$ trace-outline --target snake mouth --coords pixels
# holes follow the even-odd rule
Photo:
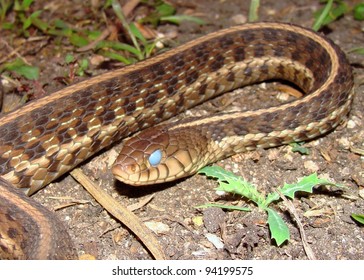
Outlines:
[[[117,173],[113,173],[114,177],[119,181],[125,184],[135,186],[140,186],[144,184],[137,184],[139,183],[128,179],[128,177],[124,174]]]

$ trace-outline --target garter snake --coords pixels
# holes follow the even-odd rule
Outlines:
[[[233,27],[207,35],[152,58],[118,70],[112,71],[68,87],[31,103],[0,118],[0,257],[7,258],[70,258],[75,256],[68,236],[48,211],[18,190],[22,188],[30,195],[82,162],[87,158],[116,141],[161,122],[216,95],[249,84],[272,79],[283,79],[294,83],[305,92],[304,98],[276,107],[241,113],[220,114],[206,118],[195,118],[146,131],[127,141],[113,170],[117,178],[132,184],[156,183],[189,175],[208,163],[232,154],[257,147],[269,147],[316,137],[334,128],[349,111],[353,93],[353,79],[351,69],[342,51],[328,39],[310,30],[290,24],[276,23],[255,23]],[[161,151],[162,161],[154,167],[147,160],[157,150]]]

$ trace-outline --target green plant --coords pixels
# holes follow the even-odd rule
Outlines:
[[[321,3],[326,3],[325,6],[314,13],[315,22],[314,23],[312,29],[316,31],[334,21],[340,17],[348,13],[348,12],[352,12],[355,20],[364,20],[364,3],[361,3],[354,6],[349,6],[345,1],[341,0],[322,0]]]
[[[156,42],[148,42],[146,39],[135,25],[134,23],[128,23],[122,11],[122,9],[118,1],[113,0],[111,4],[114,11],[117,16],[121,22],[124,28],[127,32],[133,44],[134,45],[121,44],[120,42],[118,45],[120,48],[120,50],[125,50],[137,56],[137,60],[142,60],[149,57],[156,45]],[[129,61],[124,57],[119,57],[119,61],[120,60],[127,64],[132,63]],[[115,58],[112,56],[110,56],[110,53],[104,52],[103,54],[112,58]]]
[[[292,148],[292,152],[297,152],[301,154],[302,155],[306,155],[310,154],[310,153],[309,149],[303,146],[302,147],[303,142],[298,143],[294,142],[295,143],[291,143],[290,145]]]
[[[89,61],[85,58],[78,60],[71,54],[67,54],[65,58],[65,62],[69,65],[72,65],[73,68],[75,68],[73,72],[78,76],[84,76],[85,74],[85,72],[89,66]]]
[[[278,247],[290,238],[289,230],[287,226],[276,210],[268,206],[273,202],[280,200],[280,196],[279,193],[292,199],[294,199],[296,192],[303,192],[312,193],[314,187],[318,185],[330,185],[338,187],[341,186],[337,184],[324,179],[319,179],[315,173],[305,177],[293,184],[285,184],[275,192],[269,193],[268,195],[264,195],[258,191],[256,187],[242,178],[217,166],[210,167],[205,167],[198,172],[207,175],[205,176],[216,178],[219,184],[217,190],[237,194],[242,196],[255,203],[261,209],[267,212],[268,216],[267,222],[271,233],[271,238],[276,240]],[[218,204],[207,204],[198,207],[218,207],[235,210],[248,211],[251,209],[237,207],[225,206]]]
[[[71,27],[61,19],[55,19],[51,22],[47,22],[41,19],[42,10],[31,11],[31,6],[34,0],[18,0],[14,1],[6,0],[0,0],[0,28],[14,32],[13,34],[29,37],[31,28],[36,31],[52,37],[59,41],[63,38],[67,38],[70,43],[75,47],[80,49],[91,45],[94,52],[104,56],[127,64],[131,64],[149,57],[152,53],[156,45],[156,41],[149,41],[145,39],[134,23],[128,24],[122,12],[118,1],[110,0],[105,3],[104,8],[111,7],[121,22],[131,38],[132,44],[127,44],[116,41],[112,41],[103,39],[99,39],[102,35],[102,31],[89,29],[83,30],[77,30]],[[0,65],[0,74],[4,71],[14,72],[28,79],[37,80],[39,75],[39,68],[26,64],[22,59],[18,58],[14,60]],[[158,2],[154,7],[160,14],[153,13],[155,22],[168,21],[168,16],[171,16],[176,11],[162,1],[156,1]],[[83,75],[89,63],[84,59],[78,62],[78,67],[75,72],[76,75]],[[6,22],[6,15],[11,12],[14,12],[13,21]],[[191,18],[180,18],[180,20],[195,20]],[[71,62],[75,64],[76,59],[72,57]],[[174,21],[172,16],[169,21]],[[165,12],[170,9],[169,13]],[[66,61],[70,59],[66,57]]]
[[[258,12],[260,5],[260,0],[251,0],[250,7],[249,5],[248,21],[251,22],[257,21],[259,19]]]
[[[364,3],[360,3],[353,7],[353,13],[354,19],[362,21],[363,19],[364,21]]]
[[[30,32],[31,28],[36,31],[52,37],[59,41],[63,38],[67,38],[70,43],[75,47],[79,49],[90,46],[97,53],[104,56],[121,62],[125,64],[131,64],[149,57],[155,49],[156,41],[148,41],[133,23],[128,24],[122,12],[119,2],[114,0],[109,0],[104,4],[104,9],[111,7],[123,25],[131,40],[132,44],[121,43],[121,42],[102,39],[103,31],[88,29],[82,30],[74,29],[64,21],[60,19],[55,19],[50,22],[41,20],[42,10],[31,11],[31,6],[34,0],[17,0],[13,1],[7,0],[0,0],[0,28],[6,30],[10,30],[16,34],[30,37]],[[175,9],[171,6],[163,1],[156,1],[153,5],[149,4],[156,10],[150,15],[140,21],[155,24],[168,21],[178,23],[183,20],[189,20],[202,24],[205,22],[193,17],[175,15]],[[0,71],[8,70],[13,71],[28,78],[29,76],[36,77],[29,71],[33,70],[25,64],[16,60],[0,67]],[[13,19],[10,23],[6,21],[6,15],[11,12],[15,13]],[[82,74],[85,69],[86,64],[81,60],[82,64],[79,73]],[[148,3],[151,1],[143,1]]]
[[[36,67],[26,64],[22,59],[18,58],[14,60],[0,65],[0,73],[7,71],[14,72],[19,75],[24,77],[29,80],[37,80],[39,76],[39,71],[38,67]]]
[[[4,20],[7,13],[11,8],[13,4],[13,1],[7,0],[0,0],[0,22],[2,22]]]
[[[205,24],[205,22],[199,18],[193,16],[185,15],[180,15],[176,14],[176,9],[172,6],[164,1],[160,0],[153,1],[145,0],[140,2],[153,7],[154,11],[145,17],[140,20],[141,23],[149,23],[155,26],[159,25],[161,23],[165,22],[169,22],[175,24],[179,24],[183,21],[191,21],[201,25]]]
[[[317,31],[323,27],[334,21],[340,17],[350,12],[352,12],[355,20],[364,20],[364,3],[360,3],[352,7],[348,5],[345,1],[339,0],[323,0],[319,2],[326,3],[324,7],[314,13],[315,21],[312,28],[313,30]],[[363,55],[364,53],[364,47],[358,47],[348,51]]]
[[[115,13],[118,17],[122,24],[124,28],[127,32],[134,46],[123,45],[124,49],[136,55],[138,60],[142,60],[149,57],[153,51],[156,45],[157,41],[150,42],[146,39],[135,25],[134,23],[128,24],[120,6],[119,2],[115,0],[111,0],[111,5]],[[205,24],[205,22],[198,18],[189,16],[181,15],[175,15],[175,9],[170,5],[163,1],[159,0],[154,2],[152,6],[155,10],[151,14],[143,18],[138,22],[143,23],[149,23],[155,26],[162,22],[170,22],[175,24],[179,24],[182,21],[186,20],[195,22],[199,24]],[[150,4],[149,1],[141,1],[146,4]],[[126,62],[124,58],[120,61]]]
[[[351,217],[356,221],[363,225],[364,225],[364,214],[352,214]]]

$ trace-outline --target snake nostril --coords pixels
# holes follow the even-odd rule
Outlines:
[[[136,164],[131,164],[133,165],[128,166],[127,170],[129,174],[133,174],[137,172],[138,168]]]

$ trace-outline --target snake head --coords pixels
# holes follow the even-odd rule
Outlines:
[[[156,127],[147,129],[125,141],[118,157],[114,164],[112,171],[114,175],[118,180],[131,185],[147,185],[166,182],[174,180],[194,174],[198,169],[202,167],[199,163],[201,150],[206,148],[205,146],[193,131],[183,129],[176,131],[174,130],[170,131],[167,126],[158,126]]]

